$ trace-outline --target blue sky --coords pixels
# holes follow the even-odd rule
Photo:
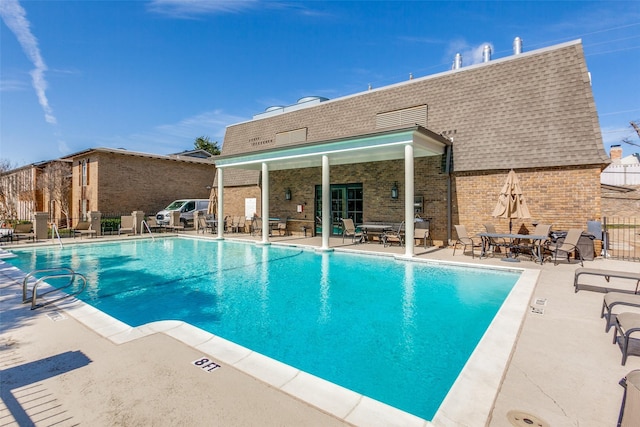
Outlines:
[[[167,0],[137,1],[36,1],[0,0],[0,157],[17,166],[54,158],[93,147],[113,147],[165,155],[193,148],[194,139],[202,135],[222,143],[226,126],[248,119],[272,105],[291,105],[302,97],[312,95],[335,98],[406,80],[450,70],[455,53],[462,53],[464,66],[480,61],[482,46],[491,44],[494,60],[512,54],[513,38],[522,38],[524,52],[582,38],[607,153],[611,144],[622,144],[625,156],[640,151],[640,147],[622,143],[623,137],[640,144],[628,121],[640,119],[640,1],[516,1],[512,2],[412,1],[189,1]]]

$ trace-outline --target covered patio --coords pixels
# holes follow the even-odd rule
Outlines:
[[[413,224],[414,216],[414,195],[415,181],[414,160],[421,157],[446,155],[447,173],[449,170],[451,150],[446,149],[452,144],[449,139],[419,125],[413,125],[332,140],[309,142],[270,149],[246,154],[222,156],[216,160],[218,192],[218,218],[224,218],[224,173],[226,169],[240,169],[259,170],[262,174],[262,199],[261,213],[263,230],[268,229],[270,206],[270,180],[269,171],[318,167],[322,168],[322,242],[320,250],[330,250],[331,222],[331,166],[394,160],[404,160],[404,224]],[[406,242],[404,256],[412,257],[414,253],[414,227],[406,227]],[[262,243],[269,243],[269,233],[262,233]],[[448,208],[448,229],[450,229],[450,202]],[[219,229],[217,238],[223,238],[223,232]]]

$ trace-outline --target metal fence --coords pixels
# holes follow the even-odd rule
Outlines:
[[[640,218],[618,217],[605,217],[602,224],[603,238],[603,256],[612,259],[640,262]]]

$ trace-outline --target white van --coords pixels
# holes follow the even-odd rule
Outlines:
[[[164,209],[156,214],[156,218],[158,225],[169,225],[170,221],[170,211],[180,211],[180,219],[181,225],[186,226],[193,223],[194,213],[198,211],[205,213],[208,211],[209,199],[180,199],[173,202]]]

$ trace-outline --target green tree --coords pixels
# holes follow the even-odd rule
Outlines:
[[[221,153],[217,141],[213,142],[210,140],[208,136],[201,136],[196,138],[194,144],[194,149],[201,149],[208,152],[213,155],[218,155]]]

